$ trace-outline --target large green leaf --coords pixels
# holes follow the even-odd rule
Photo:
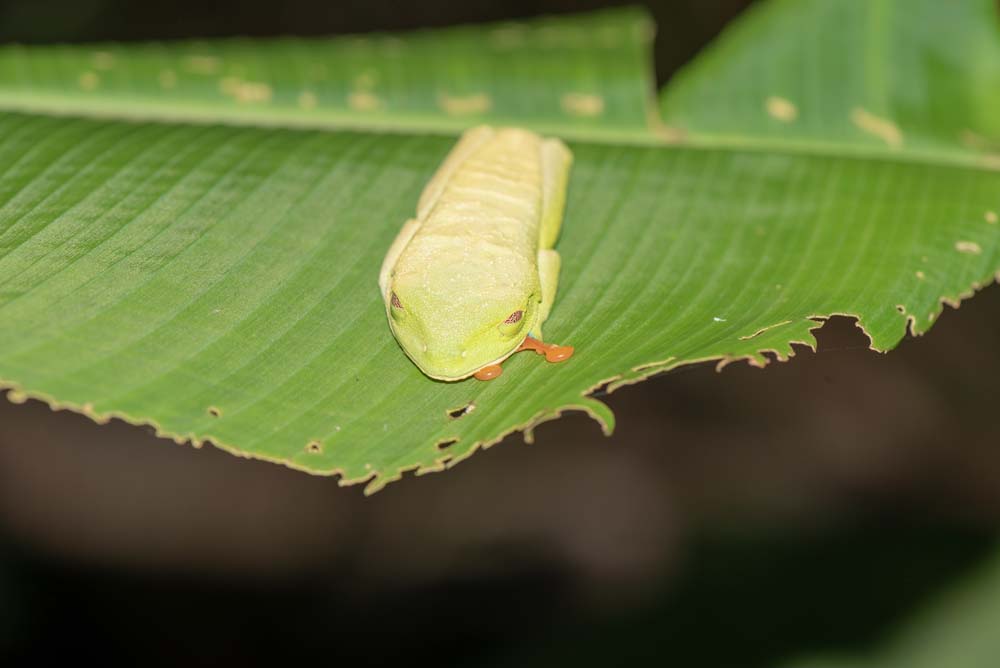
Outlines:
[[[584,90],[607,101],[608,123],[578,114],[564,128],[576,157],[562,238],[563,274],[547,337],[577,346],[575,358],[557,366],[525,354],[512,357],[498,381],[445,384],[427,380],[404,356],[389,333],[375,282],[382,255],[455,137],[404,133],[430,127],[408,111],[392,118],[398,133],[265,129],[0,114],[0,376],[22,396],[37,396],[103,420],[114,415],[154,424],[164,435],[215,443],[231,451],[380,487],[406,470],[437,471],[511,432],[573,409],[587,410],[612,428],[612,414],[587,392],[606,383],[610,389],[695,360],[744,358],[763,365],[766,350],[786,359],[794,341],[812,345],[817,320],[836,312],[856,315],[879,351],[896,346],[911,321],[914,332],[924,332],[941,311],[941,299],[956,302],[1000,269],[1000,174],[988,157],[997,135],[984,109],[998,109],[989,86],[1000,64],[996,32],[966,27],[994,17],[986,0],[965,0],[941,17],[933,0],[885,2],[890,9],[909,8],[907,21],[873,21],[864,1],[843,2],[845,30],[877,33],[905,47],[891,59],[856,61],[849,71],[874,67],[910,82],[904,91],[886,87],[893,104],[877,108],[866,97],[852,103],[846,75],[824,83],[823,109],[843,102],[868,111],[858,128],[819,122],[809,133],[774,134],[807,120],[812,107],[791,74],[778,89],[766,53],[802,60],[831,45],[787,30],[787,20],[825,22],[828,2],[773,2],[735,26],[664,94],[670,124],[678,131],[656,135],[645,127],[645,73],[637,56],[629,67],[605,68],[584,47],[563,55],[577,64],[555,66],[537,52],[526,83],[496,59],[483,58],[493,95],[507,99],[502,119],[544,129],[563,126],[552,105],[540,111],[531,100],[544,83],[561,95]],[[73,74],[45,85],[67,93],[33,97],[32,106],[68,114],[164,116],[197,99],[197,95],[136,106],[81,102]],[[946,123],[912,124],[896,112],[905,93],[960,83],[971,98]],[[412,42],[414,51],[444,49],[450,37],[484,43],[496,28],[485,27]],[[801,105],[790,124],[787,109],[764,115],[775,91]],[[205,105],[186,118],[234,120],[233,108]],[[699,94],[709,86],[732,92],[718,98],[734,117],[729,121]],[[721,71],[749,54],[763,63],[727,79]],[[22,108],[25,95],[0,85],[0,106]],[[49,61],[52,51],[21,49],[16,62]],[[341,109],[324,123],[367,124]],[[145,47],[115,47],[112,67]],[[979,142],[965,147],[953,135],[958,124]],[[332,70],[336,49],[313,43]],[[282,123],[286,113],[259,111],[262,122]],[[879,119],[896,127],[903,141],[888,140]],[[606,15],[586,24],[593,33],[604,19],[619,26],[621,16]],[[971,69],[958,57],[973,49],[981,60]],[[35,79],[20,74],[18,91],[32,89]],[[457,419],[448,413],[465,406],[475,407]],[[642,43],[642,30],[624,30]],[[924,29],[933,17],[940,31]]]

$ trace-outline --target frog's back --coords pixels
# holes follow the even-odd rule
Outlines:
[[[527,295],[537,290],[537,263],[542,203],[542,139],[532,132],[518,129],[480,127],[468,131],[425,189],[418,205],[417,230],[400,257],[396,269],[398,279],[444,291],[453,296],[455,309],[466,308],[471,303],[511,292]]]
[[[522,129],[481,127],[468,131],[453,156],[446,162],[424,192],[418,206],[418,219],[422,225],[416,236],[464,237],[467,241],[498,245],[533,259],[537,251],[542,201],[541,137]]]

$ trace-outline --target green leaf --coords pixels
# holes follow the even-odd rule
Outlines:
[[[934,0],[771,0],[757,5],[679,75],[661,95],[665,120],[686,138],[704,143],[799,149],[812,152],[903,153],[931,161],[969,160],[1000,169],[1000,29],[994,0],[960,0],[944,3]]]
[[[625,9],[579,16],[411,33],[407,35],[378,34],[330,39],[224,40],[169,43],[34,47],[0,46],[0,106],[6,109],[168,120],[215,121],[285,126],[346,127],[391,130],[427,130],[454,133],[476,123],[519,124],[564,135],[625,139],[648,136],[650,120],[655,117],[650,49],[653,33],[652,23],[642,11]]]
[[[111,116],[286,122],[295,114],[295,83],[249,118],[235,104],[210,106],[208,90],[129,106],[125,83],[103,107],[81,97],[73,57],[31,102],[62,117],[0,113],[0,375],[17,400],[32,395],[102,420],[114,416],[155,425],[164,436],[212,442],[230,451],[380,487],[409,470],[428,472],[450,466],[516,429],[527,429],[566,410],[586,410],[611,430],[614,416],[588,392],[606,383],[609,390],[693,361],[788,358],[794,342],[816,345],[810,332],[830,313],[855,314],[879,351],[894,347],[907,331],[925,332],[941,312],[941,299],[956,303],[1000,269],[1000,175],[990,157],[996,132],[983,108],[997,109],[986,86],[999,64],[997,35],[967,27],[984,18],[985,2],[966,0],[941,17],[930,0],[905,4],[913,15],[905,21],[871,23],[866,2],[848,2],[845,33],[876,30],[901,48],[890,60],[856,61],[850,70],[875,66],[908,83],[885,108],[849,99],[846,76],[821,83],[829,99],[796,94],[796,78],[776,89],[766,54],[799,59],[830,44],[787,28],[815,22],[834,32],[825,2],[773,2],[733,27],[664,94],[672,134],[644,124],[649,101],[641,57],[612,68],[591,41],[566,52],[557,66],[538,49],[524,52],[532,66],[520,77],[506,67],[522,44],[501,58],[483,56],[465,82],[482,79],[504,114],[487,119],[560,130],[576,153],[559,251],[563,259],[560,293],[545,335],[578,348],[573,360],[552,366],[527,353],[512,357],[499,380],[445,384],[428,380],[407,360],[390,334],[376,285],[380,259],[455,137],[406,133],[459,126],[454,118],[428,123],[433,95],[400,95],[413,105],[384,121],[400,131],[387,133],[124,122]],[[972,100],[935,134],[896,112],[918,92],[965,82]],[[863,129],[810,120],[814,104],[832,108],[843,100],[899,127],[901,143],[869,138]],[[440,54],[450,39],[484,45],[496,27],[448,31],[439,39],[406,38],[412,62],[462,64]],[[607,101],[601,116],[569,119],[552,105],[567,92],[583,90]],[[763,104],[777,89],[801,105],[795,121],[774,128]],[[392,91],[422,90],[430,85],[422,64],[396,79]],[[322,125],[368,125],[334,103]],[[124,45],[109,62],[132,62],[148,74],[156,69]],[[766,63],[728,78],[720,74],[749,53]],[[21,49],[15,59],[21,62],[51,62],[52,50]],[[981,147],[946,141],[960,125],[983,140]],[[23,109],[23,96],[4,83],[0,107]],[[620,26],[620,14],[580,20],[596,35],[603,20]],[[41,77],[19,75],[17,90],[42,89]],[[642,44],[641,17],[627,13],[628,32]],[[974,46],[981,60],[971,73],[959,58]],[[941,61],[959,69],[919,69],[915,64]],[[461,77],[446,68],[434,72],[435,81]],[[719,109],[704,99],[712,83]],[[924,30],[930,18],[939,21],[937,34]],[[885,5],[902,14],[902,0]],[[98,113],[103,121],[72,117]]]
[[[1000,624],[1000,558],[995,556],[974,575],[954,587],[904,623],[878,650],[863,658],[833,657],[819,657],[795,661],[788,664],[789,668],[935,668],[946,665],[952,668],[990,668],[995,665],[1000,651],[1000,636],[995,632]]]

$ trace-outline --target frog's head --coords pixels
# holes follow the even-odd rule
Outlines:
[[[462,263],[401,263],[390,279],[384,297],[389,323],[398,342],[410,359],[429,377],[446,381],[456,381],[470,376],[486,366],[497,364],[515,352],[536,325],[539,316],[540,292],[536,268],[514,255],[499,258],[495,256],[473,259],[466,257]]]

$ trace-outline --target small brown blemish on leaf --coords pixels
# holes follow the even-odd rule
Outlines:
[[[772,118],[785,123],[790,123],[797,119],[798,115],[798,109],[796,105],[783,97],[771,96],[766,99],[765,104],[767,112]]]
[[[221,409],[215,406],[211,406],[206,410],[211,416],[216,418],[221,417],[222,413]]]
[[[904,305],[896,305],[896,309],[900,314],[904,314],[906,313],[906,309]]]
[[[925,278],[925,272],[919,270],[915,272],[916,277],[920,280],[924,280]]]
[[[463,115],[483,113],[489,110],[492,106],[492,100],[490,96],[485,93],[480,93],[464,96],[452,96],[441,92],[438,97],[438,104],[441,109],[450,115]]]
[[[954,248],[961,253],[981,255],[982,249],[978,243],[970,241],[957,241]]]
[[[105,51],[101,51],[93,53],[92,60],[95,69],[106,70],[113,68],[115,64],[115,59],[112,53]]]
[[[197,74],[206,75],[216,74],[221,68],[221,62],[219,58],[213,56],[195,55],[187,58],[185,62],[187,69],[192,72]]]
[[[960,140],[962,144],[969,148],[977,150],[986,150],[990,147],[991,143],[988,139],[968,129],[964,129],[960,134]]]
[[[231,76],[224,77],[219,80],[219,89],[223,94],[235,96],[242,82],[242,81],[239,77]]]
[[[322,452],[322,445],[318,440],[314,440],[309,442],[306,446],[306,451],[312,454],[318,454]]]
[[[271,86],[269,84],[261,82],[251,82],[245,81],[240,84],[235,94],[236,99],[242,103],[257,103],[270,101],[273,93]]]
[[[860,129],[881,139],[891,148],[898,149],[903,145],[903,136],[898,126],[890,120],[877,116],[862,108],[858,107],[851,111],[851,121]]]
[[[373,70],[365,70],[357,75],[354,79],[354,88],[362,90],[371,90],[376,86],[377,80],[377,73]]]
[[[299,108],[310,110],[308,109],[314,109],[318,104],[317,96],[311,91],[306,90],[299,94],[298,101]]]
[[[996,211],[990,210],[985,212],[984,217],[985,221],[990,224],[997,224],[1000,219]]]
[[[364,91],[352,91],[348,97],[348,103],[351,108],[357,111],[374,111],[382,108],[382,102],[380,98],[370,92]]]
[[[619,47],[622,43],[624,36],[623,32],[616,26],[605,26],[593,34],[597,45],[602,48],[609,49],[614,49]]]
[[[87,71],[79,75],[78,81],[80,88],[86,91],[92,91],[96,89],[100,82],[99,76],[95,72]]]
[[[471,413],[476,407],[474,402],[470,402],[458,408],[446,411],[449,418],[453,419],[457,419]]]
[[[565,94],[561,98],[561,106],[564,111],[571,115],[585,117],[594,117],[602,114],[605,107],[605,101],[603,97],[599,95],[586,93],[570,92]]]
[[[526,35],[525,30],[522,26],[516,25],[507,25],[495,29],[491,31],[489,39],[491,44],[499,49],[515,49],[524,45],[526,41]]]
[[[160,72],[158,77],[159,85],[164,89],[171,89],[175,87],[177,83],[177,75],[172,69],[165,69]]]

